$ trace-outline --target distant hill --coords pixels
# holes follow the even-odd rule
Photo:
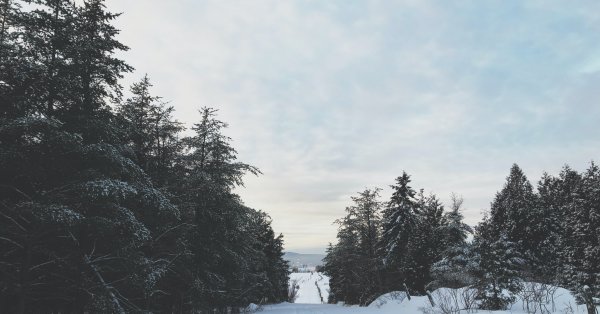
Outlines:
[[[318,265],[323,265],[322,259],[326,256],[323,254],[306,254],[291,252],[285,252],[283,258],[290,262],[290,266],[305,267],[312,268]]]

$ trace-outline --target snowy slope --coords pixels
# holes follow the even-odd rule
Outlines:
[[[283,303],[264,307],[260,313],[278,314],[287,313],[324,313],[341,314],[345,313],[402,314],[439,314],[443,313],[440,306],[443,302],[447,306],[452,305],[444,300],[452,300],[452,296],[465,292],[461,289],[450,289],[444,288],[433,291],[432,295],[437,306],[432,307],[429,300],[426,296],[413,296],[409,301],[403,292],[393,292],[382,295],[367,307],[348,306],[333,304],[305,304],[309,302],[314,303],[320,303],[314,281],[319,278],[317,273],[307,274],[292,274],[290,278],[299,279],[301,292],[304,287],[304,296],[300,298],[294,303]],[[537,306],[536,313],[540,313],[540,308],[544,308],[544,313],[569,314],[583,314],[587,313],[585,306],[576,304],[575,300],[568,290],[556,287],[554,293],[543,302],[533,306],[532,302],[527,303],[522,297],[518,297],[516,302],[506,311],[478,311],[474,310],[468,313],[517,314],[526,314],[528,305],[531,313],[535,311],[533,307]],[[466,311],[458,311],[454,313],[467,313]],[[457,306],[464,307],[463,303]]]

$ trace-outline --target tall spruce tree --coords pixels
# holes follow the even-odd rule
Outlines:
[[[463,198],[453,193],[451,197],[452,204],[449,212],[444,213],[444,223],[440,229],[440,238],[436,240],[443,243],[443,250],[441,253],[441,259],[435,262],[431,267],[432,282],[428,286],[428,288],[436,288],[440,287],[459,288],[469,285],[473,283],[471,258],[472,246],[466,242],[467,236],[473,232],[471,227],[463,222],[463,216],[461,209],[463,202]]]
[[[573,180],[580,183],[571,187],[571,202],[565,204],[566,217],[564,223],[564,234],[562,238],[562,248],[561,252],[563,265],[562,269],[563,281],[573,292],[583,292],[585,286],[588,287],[586,293],[596,298],[600,297],[600,241],[599,237],[600,233],[600,168],[593,162],[588,169],[582,174],[580,180],[576,176]],[[582,303],[584,301],[583,294],[579,293],[578,297]]]
[[[532,221],[531,227],[535,235],[535,239],[539,239],[537,248],[534,252],[535,261],[533,270],[535,281],[553,283],[562,283],[559,274],[563,273],[562,266],[565,262],[561,253],[564,242],[566,222],[571,213],[569,208],[577,194],[575,193],[577,188],[581,183],[581,175],[566,165],[557,177],[544,173],[538,184],[537,188],[539,197],[538,208],[539,217],[535,217]]]
[[[328,302],[331,303],[343,302],[346,304],[360,304],[361,285],[359,284],[361,275],[359,266],[360,256],[357,250],[359,241],[357,233],[346,225],[339,225],[337,236],[337,243],[328,247],[326,256],[324,259],[324,273],[330,277],[330,292]]]
[[[413,262],[407,252],[410,240],[417,227],[417,206],[415,197],[416,193],[409,185],[411,181],[409,175],[403,172],[402,176],[396,178],[396,184],[391,186],[393,193],[382,215],[382,235],[379,246],[384,266],[386,270],[386,280],[385,285],[387,290],[401,290],[406,282],[406,278],[414,274],[412,266]]]
[[[230,143],[230,139],[222,133],[227,124],[217,119],[215,109],[203,108],[200,112],[202,117],[200,122],[194,125],[192,136],[183,139],[185,149],[178,166],[180,180],[174,188],[173,192],[181,201],[180,206],[193,220],[195,226],[190,233],[190,238],[194,281],[191,288],[192,298],[195,302],[194,307],[200,309],[241,304],[240,297],[244,283],[244,272],[247,266],[245,256],[251,249],[251,244],[243,231],[243,224],[247,217],[246,209],[241,203],[239,197],[232,192],[233,188],[243,184],[243,177],[246,173],[257,174],[261,173],[256,167],[237,161],[237,153]]]
[[[166,185],[173,180],[175,161],[182,148],[179,134],[184,128],[181,123],[173,119],[172,115],[174,110],[173,106],[168,106],[157,96],[153,96],[150,91],[152,85],[146,74],[139,82],[133,84],[130,89],[132,96],[118,106],[118,113],[125,119],[128,137],[137,162],[152,178],[160,186]]]
[[[536,268],[535,253],[541,239],[534,234],[530,225],[535,224],[539,224],[542,222],[534,222],[540,218],[537,204],[538,200],[532,186],[518,165],[514,164],[510,169],[510,173],[502,190],[497,193],[495,198],[491,205],[489,220],[490,232],[484,234],[490,236],[490,240],[498,239],[502,233],[506,236],[508,241],[515,243],[518,247],[524,258],[528,261],[527,265],[531,268]]]
[[[37,112],[48,117],[53,117],[55,107],[65,103],[73,96],[70,92],[71,88],[65,89],[66,86],[70,86],[73,81],[68,74],[72,72],[71,60],[68,55],[72,45],[72,38],[75,31],[75,22],[77,18],[75,6],[71,1],[63,0],[31,0],[22,1],[29,9],[20,10],[21,5],[12,1],[4,1],[2,37],[4,44],[2,48],[2,62],[6,62],[3,71],[7,78],[5,82],[8,89],[2,95],[11,101],[7,102],[7,109],[13,106],[19,106],[12,108],[31,113]]]
[[[250,234],[255,241],[253,245],[254,251],[251,256],[252,260],[250,266],[249,279],[245,286],[254,291],[246,296],[247,302],[252,302],[258,304],[282,302],[287,300],[289,268],[288,262],[283,259],[283,235],[276,235],[271,227],[271,222],[270,218],[266,213],[249,209],[250,218],[248,222]]]
[[[508,236],[510,240],[522,240],[526,234],[526,218],[528,214],[535,206],[535,196],[532,185],[530,184],[525,175],[518,165],[514,164],[510,169],[510,173],[502,190],[497,193],[490,210],[490,219],[494,229],[490,230],[496,235],[504,233]]]
[[[446,247],[462,246],[465,242],[469,234],[473,233],[472,228],[464,222],[464,216],[461,211],[464,200],[462,197],[452,192],[451,197],[451,205],[450,211],[444,213],[444,218],[445,224],[442,228],[443,239]]]
[[[434,194],[425,197],[422,190],[419,194],[417,222],[415,230],[410,239],[406,254],[411,262],[411,267],[407,269],[407,274],[406,281],[408,286],[420,294],[425,293],[425,288],[432,280],[430,270],[434,263],[442,258],[442,254],[446,247],[443,232],[445,228],[446,222],[443,215],[444,211],[444,207]]]
[[[102,18],[91,21],[85,15],[91,11],[87,2],[81,7],[72,7],[70,3],[59,1],[40,1],[36,10],[19,13],[14,19],[18,44],[29,51],[28,68],[43,70],[26,72],[27,80],[6,80],[12,94],[13,118],[4,121],[1,132],[2,151],[3,222],[6,236],[16,248],[3,251],[3,272],[9,274],[3,296],[5,308],[18,313],[50,309],[58,311],[110,310],[116,312],[139,309],[147,291],[151,290],[166,263],[146,256],[142,248],[152,240],[153,231],[141,222],[145,217],[156,216],[166,222],[178,219],[178,210],[161,193],[154,189],[148,177],[127,155],[119,136],[123,131],[117,128],[105,98],[108,90],[120,90],[115,79],[129,66],[112,56],[118,49],[125,48],[115,40],[116,31]],[[86,50],[102,57],[91,59],[83,74],[73,51],[80,49],[74,40],[64,42],[60,36],[66,27],[87,27],[91,23],[95,25],[96,36],[88,37]],[[84,89],[72,88],[83,83],[83,76],[92,77],[96,92],[85,95]],[[98,16],[109,16],[100,4],[95,10]],[[84,100],[95,106],[85,106]],[[92,129],[87,122],[94,121]]]
[[[381,283],[379,259],[376,253],[376,248],[379,238],[381,204],[379,200],[379,189],[368,189],[351,198],[354,205],[346,207],[346,216],[336,221],[339,227],[337,237],[339,242],[334,246],[329,248],[325,261],[325,273],[330,276],[330,285],[331,289],[330,302],[342,301],[349,304],[359,304],[366,305],[381,293]]]

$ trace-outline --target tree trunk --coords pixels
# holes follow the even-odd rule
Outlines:
[[[29,286],[29,270],[31,262],[31,257],[30,240],[28,235],[24,247],[25,253],[24,259],[20,273],[20,289],[18,297],[18,309],[17,313],[22,314],[26,313],[27,298],[27,294]]]
[[[587,309],[588,314],[597,314],[596,306],[594,302],[594,297],[591,291],[590,290],[589,286],[585,285],[584,285],[582,289],[581,288],[580,296],[582,300],[585,304]]]
[[[110,298],[112,302],[115,307],[115,310],[120,314],[124,314],[126,313],[122,307],[118,299],[113,292],[112,289],[109,284],[107,284],[101,275],[96,266],[92,263],[87,255],[85,255],[84,258],[85,263],[89,266],[96,277],[99,281],[101,285]]]

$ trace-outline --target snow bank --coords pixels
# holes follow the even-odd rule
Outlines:
[[[397,314],[449,314],[472,313],[517,314],[526,313],[549,314],[553,313],[562,314],[587,314],[585,305],[577,305],[575,299],[568,290],[558,287],[525,282],[523,291],[517,295],[516,302],[505,311],[487,311],[475,309],[474,290],[465,288],[457,289],[441,288],[430,293],[436,306],[432,306],[427,296],[412,296],[410,301],[404,292],[397,291],[384,294],[372,302],[368,307],[348,306],[333,304],[304,304],[298,300],[314,301],[316,288],[314,281],[318,279],[318,273],[313,274],[292,274],[291,278],[299,279],[312,284],[315,289],[309,289],[310,285],[301,286],[300,291],[305,288],[305,298],[296,300],[296,303],[284,303],[275,305],[265,306],[261,312],[274,314],[287,313],[328,313],[335,314],[352,313]]]

